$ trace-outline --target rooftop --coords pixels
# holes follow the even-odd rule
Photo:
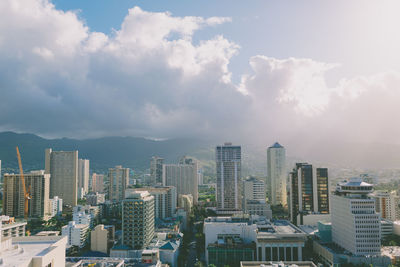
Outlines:
[[[282,148],[284,147],[277,142],[276,142],[271,146],[268,148]]]
[[[2,266],[27,266],[34,256],[43,256],[45,255],[60,245],[65,245],[67,242],[67,237],[57,236],[46,237],[40,236],[31,236],[29,237],[21,237],[12,239],[12,245],[5,249],[0,253],[0,256],[3,262]]]
[[[250,261],[252,262],[246,261],[242,261],[240,264],[241,267],[297,267],[295,266],[302,267],[316,267],[316,266],[313,262],[309,261],[300,261],[294,262],[296,261],[288,262],[271,262],[263,261],[265,262],[257,261]]]

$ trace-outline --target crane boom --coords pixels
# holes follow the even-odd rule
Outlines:
[[[25,184],[25,181],[23,171],[21,158],[18,146],[17,145],[16,149],[18,161],[20,173],[22,188],[23,188],[24,200],[24,218],[27,219],[28,215],[28,202],[31,197],[30,196],[30,192],[27,192]]]

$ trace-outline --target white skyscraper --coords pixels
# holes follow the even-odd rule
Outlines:
[[[242,210],[242,193],[241,170],[241,146],[234,146],[230,143],[226,143],[222,146],[216,146],[216,161],[217,183],[217,209],[221,212],[227,212],[225,213],[240,211]]]
[[[381,249],[380,215],[375,210],[375,200],[368,195],[373,191],[372,185],[364,182],[359,178],[351,178],[350,181],[345,181],[338,184],[335,192],[332,196],[331,204],[332,236],[333,242],[357,256],[374,255],[381,255]]]
[[[268,218],[272,218],[272,212],[269,205],[266,203],[265,190],[265,186],[264,181],[259,180],[254,177],[251,177],[243,181],[243,206],[245,213],[252,215],[256,215],[265,216]]]
[[[63,204],[73,206],[77,205],[78,189],[78,151],[52,151],[52,149],[46,149],[45,154],[45,173],[50,173],[50,197],[58,196],[63,199]]]
[[[79,196],[79,198],[83,198],[83,196],[89,192],[89,160],[87,159],[79,159],[78,164],[78,192],[83,192],[84,195]]]
[[[267,151],[267,187],[269,201],[271,205],[280,205],[287,206],[286,183],[286,179],[287,175],[286,170],[286,163],[285,148],[276,142],[273,146],[269,147]]]
[[[184,157],[181,160],[179,164],[163,164],[163,186],[174,186],[176,189],[177,195],[190,194],[193,196],[193,200],[195,204],[197,204],[198,198],[198,165],[196,161],[192,159]]]

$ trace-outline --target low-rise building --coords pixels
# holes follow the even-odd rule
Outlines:
[[[62,227],[62,236],[67,236],[68,238],[68,246],[76,246],[81,247],[85,246],[88,237],[89,225],[87,224],[76,224],[73,220],[68,223],[69,224]]]
[[[19,221],[15,221],[14,217],[11,217],[3,215],[1,216],[0,217],[0,231],[1,239],[5,240],[5,239],[13,237],[21,237],[25,236],[25,230],[27,223],[28,222],[23,221],[17,222]]]
[[[2,240],[0,252],[1,262],[1,266],[18,266],[41,267],[48,266],[65,267],[66,258],[65,257],[65,253],[67,238],[59,236],[31,236],[27,237],[18,237],[10,239]]]
[[[62,212],[63,200],[57,196],[55,196],[51,199],[49,199],[49,212],[50,217],[53,217],[57,215],[61,215]]]
[[[95,228],[91,232],[91,250],[94,251],[102,252],[103,253],[108,254],[111,247],[112,247],[115,237],[115,226],[111,225],[106,226],[102,224],[95,226]]]
[[[290,261],[286,262],[278,261],[280,262],[262,261],[243,261],[240,263],[240,267],[277,267],[275,266],[284,267],[316,267],[316,265],[311,261]]]
[[[245,213],[249,214],[250,215],[257,215],[265,217],[269,219],[273,218],[272,217],[272,211],[269,204],[267,204],[265,200],[245,200]]]
[[[90,193],[85,196],[87,204],[93,206],[97,206],[105,202],[105,194],[96,192],[92,192],[94,193]]]
[[[214,243],[208,244],[206,253],[208,254],[208,264],[213,264],[218,267],[223,267],[227,265],[234,267],[239,267],[241,261],[254,261],[256,258],[256,247],[255,242],[249,243],[244,243],[242,239],[235,235],[219,235],[218,240]]]
[[[99,210],[100,210],[98,206],[84,205],[78,205],[73,208],[73,221],[74,221],[78,224],[89,224],[90,227],[93,227],[94,224],[97,219],[99,214]]]

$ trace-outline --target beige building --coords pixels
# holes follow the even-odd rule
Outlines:
[[[395,221],[399,219],[399,209],[398,205],[399,201],[399,197],[396,192],[396,191],[379,190],[372,193],[371,195],[375,200],[375,208],[376,212],[380,213],[381,217],[381,218],[393,221]]]
[[[127,187],[129,184],[129,168],[124,168],[121,166],[116,166],[115,168],[111,168],[110,167],[108,177],[109,175],[109,200],[112,202],[118,202],[123,200],[124,198],[125,191]]]
[[[26,221],[18,222],[16,222],[14,218],[7,216],[4,215],[0,216],[0,240],[4,240],[15,237],[20,237],[25,236],[25,230],[27,223]]]
[[[78,162],[78,192],[82,192],[79,198],[81,198],[89,192],[89,160],[87,159],[79,159]]]
[[[96,251],[108,254],[108,230],[104,229],[104,225],[102,224],[98,224],[91,232],[91,251]]]
[[[153,187],[135,188],[136,191],[146,191],[150,193],[155,199],[155,208],[154,206],[155,214],[155,219],[163,219],[172,217],[176,213],[177,199],[176,188],[172,186],[167,186],[165,187]]]
[[[45,171],[33,171],[24,175],[25,184],[26,190],[30,190],[30,194],[31,198],[28,203],[28,217],[45,218],[49,215],[49,197],[50,175],[43,172]],[[24,217],[24,210],[25,204],[24,191],[22,187],[21,176],[20,174],[4,174],[4,196],[3,213],[6,215],[16,217]]]
[[[92,177],[91,188],[92,192],[97,192],[101,193],[104,192],[104,176],[103,174],[99,174],[93,173]]]
[[[51,174],[50,183],[50,197],[58,196],[59,198],[63,199],[63,204],[73,206],[77,205],[78,191],[78,151],[52,151],[52,149],[46,149],[45,154],[45,174]]]
[[[198,198],[198,177],[197,179],[198,171],[198,164],[195,160],[185,157],[181,159],[180,164],[163,164],[163,186],[174,186],[177,190],[177,195],[186,194],[191,194],[193,197],[194,204],[197,204]]]

